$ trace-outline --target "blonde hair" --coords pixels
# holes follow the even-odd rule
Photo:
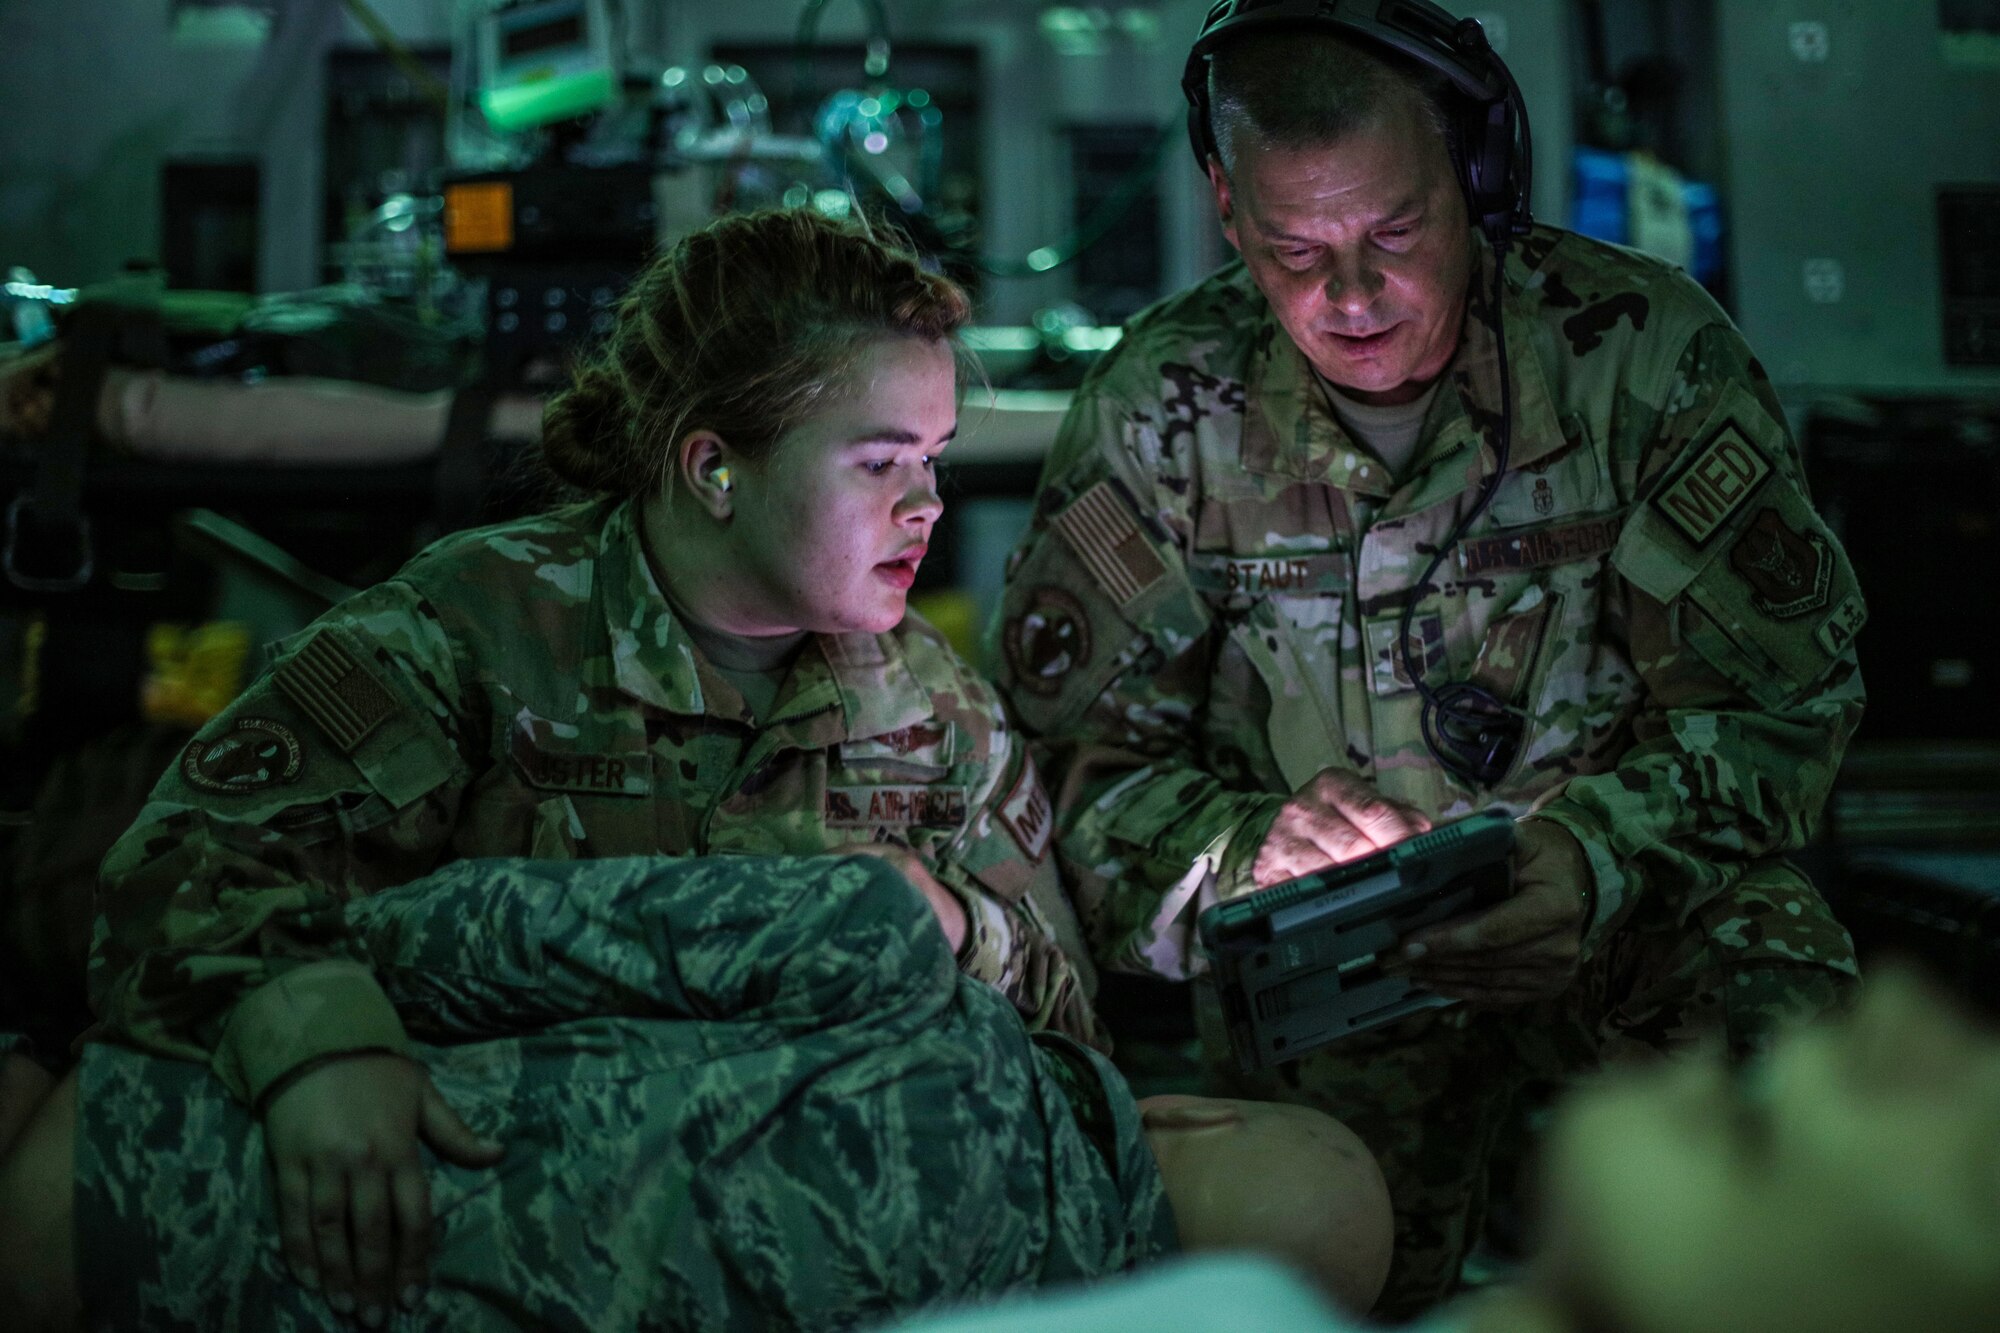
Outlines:
[[[617,306],[614,327],[602,347],[575,368],[570,385],[550,399],[544,411],[541,462],[558,480],[579,491],[624,496],[656,491],[670,474],[673,446],[692,429],[711,429],[747,458],[759,459],[779,437],[843,391],[842,378],[872,334],[949,342],[970,318],[970,300],[957,283],[923,268],[913,253],[878,238],[857,224],[832,220],[808,208],[726,217],[680,240],[641,271]]]

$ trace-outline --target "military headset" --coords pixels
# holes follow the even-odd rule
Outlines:
[[[1505,254],[1512,239],[1531,224],[1532,139],[1519,86],[1475,19],[1458,19],[1428,0],[1223,0],[1210,8],[1181,78],[1192,146],[1201,165],[1218,154],[1209,103],[1209,65],[1215,50],[1251,33],[1285,30],[1325,32],[1347,38],[1407,68],[1412,65],[1442,77],[1452,89],[1447,102],[1447,146],[1468,211],[1494,252],[1491,310],[1498,350],[1501,406],[1495,468],[1469,511],[1458,522],[1406,597],[1398,638],[1405,669],[1423,699],[1422,730],[1427,748],[1443,768],[1469,785],[1492,787],[1513,767],[1525,730],[1525,715],[1471,680],[1429,686],[1410,648],[1412,619],[1423,590],[1472,524],[1486,510],[1507,470],[1511,448],[1512,388],[1501,311]]]

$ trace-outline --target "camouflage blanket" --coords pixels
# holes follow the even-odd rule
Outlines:
[[[470,861],[326,913],[314,924],[317,966],[366,966],[395,1004],[441,1090],[477,1131],[507,1144],[506,1159],[490,1172],[436,1166],[434,1282],[419,1311],[393,1315],[391,1327],[614,1329],[842,1328],[937,1303],[1120,1271],[1173,1249],[1173,1223],[1128,1090],[1104,1058],[1056,1034],[1029,1035],[1017,1010],[994,989],[961,974],[928,911],[900,875],[871,859],[634,858],[591,862]],[[86,1048],[77,1168],[80,1277],[91,1328],[333,1328],[343,1322],[290,1279],[279,1255],[260,1128],[204,1066],[101,1045]]]

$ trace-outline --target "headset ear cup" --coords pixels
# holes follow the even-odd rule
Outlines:
[[[1483,227],[1486,210],[1486,199],[1482,183],[1486,180],[1483,160],[1484,150],[1484,126],[1477,107],[1460,99],[1452,121],[1453,131],[1449,146],[1463,196],[1472,222]]]
[[[1454,115],[1448,122],[1444,138],[1453,174],[1470,211],[1473,207],[1474,193],[1471,175],[1471,168],[1467,159],[1466,146],[1467,128],[1464,115]]]
[[[1198,41],[1183,69],[1181,88],[1188,105],[1188,129],[1190,142],[1199,167],[1206,176],[1209,157],[1218,155],[1209,107],[1208,86],[1210,62],[1202,44]],[[1211,11],[1210,21],[1214,21],[1215,13]]]
[[[1516,185],[1514,179],[1514,114],[1508,102],[1468,105],[1462,119],[1464,143],[1460,150],[1463,158],[1463,181],[1473,222],[1498,243],[1511,226],[1516,207]]]
[[[1188,118],[1188,129],[1190,141],[1199,167],[1206,176],[1209,157],[1213,150],[1205,100],[1191,95],[1189,99]]]

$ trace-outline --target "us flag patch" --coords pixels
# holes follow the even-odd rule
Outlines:
[[[345,646],[323,631],[273,673],[273,683],[343,754],[352,753],[370,733],[395,711],[395,699],[362,667]]]
[[[1167,573],[1165,564],[1149,544],[1130,511],[1109,480],[1097,483],[1052,520],[1052,524],[1103,588],[1122,606],[1136,599]]]

